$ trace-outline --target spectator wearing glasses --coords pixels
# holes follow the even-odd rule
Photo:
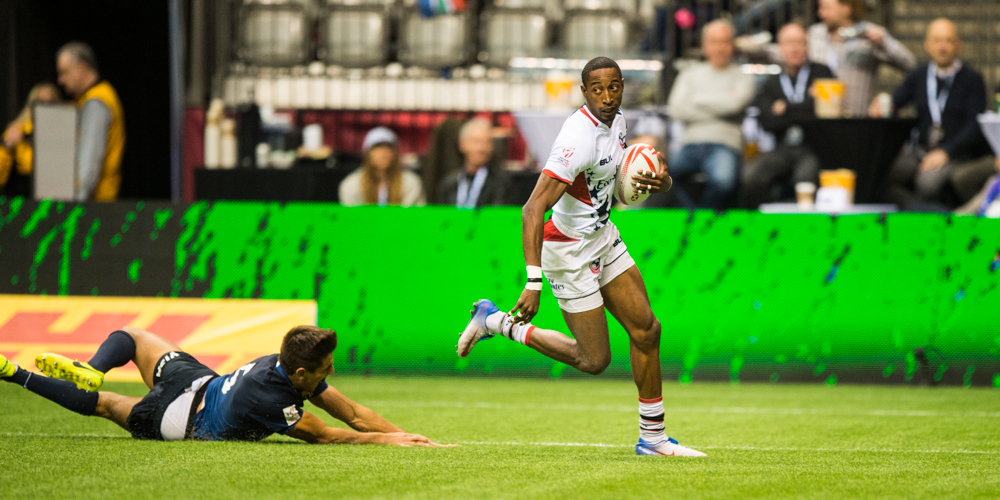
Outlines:
[[[940,17],[929,24],[924,46],[931,58],[930,63],[913,71],[894,92],[892,97],[894,110],[913,103],[917,112],[916,142],[905,147],[892,168],[890,200],[909,209],[944,205],[954,206],[970,199],[993,172],[993,163],[988,145],[981,132],[976,116],[986,110],[986,91],[982,76],[958,58],[962,46],[955,23]],[[872,116],[880,116],[880,107],[873,101],[869,110]]]
[[[742,177],[742,207],[755,208],[761,204],[771,201],[771,190],[776,181],[791,179],[792,183],[807,182],[816,184],[818,179],[819,159],[803,142],[805,133],[800,125],[802,120],[815,118],[814,99],[811,93],[813,82],[817,79],[831,78],[832,74],[828,66],[807,61],[807,40],[805,28],[795,23],[784,26],[778,33],[778,47],[782,56],[782,70],[780,74],[770,76],[765,82],[755,101],[755,106],[761,110],[760,121],[762,127],[775,135],[777,145],[774,150],[765,153],[747,165]]]

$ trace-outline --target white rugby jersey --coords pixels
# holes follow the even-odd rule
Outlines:
[[[546,240],[558,240],[562,237],[577,237],[594,233],[608,222],[614,189],[617,166],[621,161],[626,144],[626,123],[620,109],[610,128],[596,119],[584,105],[567,118],[562,127],[543,170],[543,174],[571,185],[553,207],[552,223],[546,225]],[[553,228],[564,234],[552,234]]]

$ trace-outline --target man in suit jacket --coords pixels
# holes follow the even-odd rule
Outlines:
[[[991,151],[982,135],[976,116],[986,110],[986,91],[982,76],[957,58],[962,46],[955,24],[943,17],[930,22],[924,46],[933,61],[910,73],[906,79],[892,94],[893,106],[896,110],[911,103],[915,104],[918,120],[916,132],[917,142],[904,149],[893,168],[892,175],[893,186],[890,195],[893,201],[905,208],[928,203],[955,205],[970,199],[993,171],[993,162],[985,158]],[[878,117],[881,111],[875,99],[871,104],[870,115]]]
[[[490,163],[493,153],[493,144],[491,135],[492,125],[486,119],[476,118],[464,124],[459,133],[459,149],[462,153],[464,162],[463,168],[446,174],[439,184],[437,200],[440,204],[454,205],[460,208],[479,208],[489,205],[505,205],[505,197],[509,182],[508,175],[501,169]]]
[[[777,145],[774,150],[765,153],[747,165],[742,175],[743,188],[741,205],[747,208],[755,208],[760,204],[770,201],[770,191],[776,181],[791,179],[792,183],[807,182],[816,184],[818,179],[819,161],[815,154],[803,143],[804,131],[800,125],[802,120],[815,118],[814,97],[810,94],[814,80],[834,78],[828,66],[807,61],[807,36],[804,28],[796,23],[784,25],[778,34],[778,47],[782,56],[782,72],[778,75],[773,75],[766,80],[753,105],[760,109],[760,123],[763,128],[775,135]]]

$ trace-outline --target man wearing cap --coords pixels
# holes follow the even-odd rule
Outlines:
[[[349,206],[376,204],[380,206],[392,205],[407,206],[421,206],[426,203],[421,178],[403,167],[400,160],[397,135],[387,127],[376,127],[368,132],[363,143],[363,162],[361,167],[346,177],[339,186],[339,200],[342,205]]]

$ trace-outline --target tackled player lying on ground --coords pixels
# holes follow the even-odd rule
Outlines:
[[[26,371],[0,354],[0,379],[17,384],[80,415],[104,417],[129,431],[133,438],[171,441],[189,439],[225,441],[259,441],[275,433],[318,444],[382,444],[406,446],[442,446],[421,435],[407,433],[369,409],[352,401],[324,381],[333,372],[332,353],[337,343],[335,331],[309,326],[296,326],[284,336],[279,354],[261,357],[225,376],[220,376],[170,341],[142,329],[127,327],[112,333],[88,362],[73,361],[57,354],[46,353],[36,357],[36,365],[47,377]],[[145,397],[137,398],[100,390],[106,372],[130,362],[134,361],[150,391]],[[308,400],[354,430],[329,427],[319,418],[303,410],[303,403]]]

